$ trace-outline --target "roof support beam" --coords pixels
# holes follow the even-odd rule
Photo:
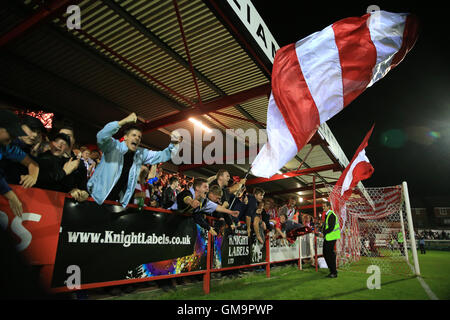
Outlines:
[[[321,204],[314,204],[316,205],[312,204],[308,205],[300,206],[299,207],[300,210],[309,209],[313,209],[315,207],[323,207],[323,206],[322,202]]]
[[[190,55],[189,46],[188,48],[187,40],[185,36],[184,31],[181,15],[179,11],[178,5],[176,0],[172,0],[175,10],[183,42],[185,48],[185,52],[188,60],[190,70],[192,74],[193,78],[194,85],[196,90],[198,101],[199,103],[203,102],[201,100],[201,96],[199,88],[194,70]]]
[[[280,195],[284,194],[295,193],[304,191],[308,191],[313,190],[313,186],[311,185],[309,186],[307,186],[298,188],[288,189],[277,191],[272,192],[265,194],[268,196]],[[316,187],[316,193],[318,188],[319,189],[327,187],[327,184],[317,184]],[[329,185],[333,185],[336,183],[334,182],[330,183],[329,184]]]
[[[225,113],[224,112],[214,111],[214,113],[219,115],[227,117],[244,121],[249,122],[254,124],[258,124],[261,126],[266,127],[266,123],[259,122],[259,121],[241,117]]]
[[[270,178],[257,178],[248,180],[246,184],[247,185],[257,184],[262,183],[279,180],[285,179],[317,172],[331,170],[337,170],[339,167],[335,164],[331,164],[327,165],[311,168],[295,171],[287,172],[282,174],[278,174],[274,175]]]
[[[143,126],[143,132],[146,133],[152,131],[187,120],[190,117],[199,116],[218,110],[232,106],[236,104],[251,100],[258,97],[266,95],[271,89],[271,84],[266,84],[260,86],[227,96],[212,100],[196,107],[183,111],[177,113],[154,121],[150,121]]]
[[[229,164],[230,160],[234,161],[233,162],[232,164],[236,163],[234,162],[241,159],[245,159],[249,157],[250,150],[246,150],[245,153],[241,154],[234,154],[234,155],[231,160],[230,157],[226,156],[223,157],[223,162],[221,163],[213,163],[216,164]],[[209,165],[211,165],[204,162],[197,164],[187,164],[181,165],[179,166],[179,170],[180,172],[192,170],[197,168],[201,168]]]
[[[76,3],[81,1],[65,0],[55,0],[47,5],[43,6],[36,12],[22,22],[0,37],[0,47],[1,47],[24,34],[26,31],[31,30],[35,26],[46,19],[50,17],[54,14],[58,12],[65,6],[71,3]]]

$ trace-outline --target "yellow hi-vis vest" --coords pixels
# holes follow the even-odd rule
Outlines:
[[[403,234],[404,233],[400,232],[398,234],[398,243],[403,243],[404,241]]]
[[[333,231],[325,235],[325,239],[326,241],[330,241],[340,239],[340,231],[339,220],[335,213],[331,210],[330,209],[326,217],[326,219],[325,226],[326,224],[326,229],[328,229],[328,220],[330,215],[333,214],[335,217],[335,225]]]

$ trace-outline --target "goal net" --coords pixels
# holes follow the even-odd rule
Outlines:
[[[377,265],[382,273],[397,274],[410,274],[419,272],[418,264],[411,248],[415,250],[414,235],[412,220],[407,218],[407,212],[409,204],[409,197],[405,200],[404,187],[400,185],[391,187],[375,188],[355,188],[351,197],[341,204],[340,196],[341,192],[340,188],[333,189],[333,185],[328,187],[332,208],[338,216],[341,229],[341,237],[336,243],[337,266],[340,269],[366,272],[368,265]]]

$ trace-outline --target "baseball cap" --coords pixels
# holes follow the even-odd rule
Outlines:
[[[8,110],[0,110],[0,126],[1,128],[5,128],[9,134],[13,137],[25,136],[27,135],[23,130],[21,127],[18,116],[12,112]]]
[[[67,144],[68,145],[70,146],[70,137],[66,134],[62,133],[58,133],[52,140],[52,141],[56,141],[57,139],[61,139],[65,141]]]

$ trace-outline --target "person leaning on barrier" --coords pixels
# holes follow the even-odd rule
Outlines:
[[[238,215],[239,211],[231,211],[213,202],[206,197],[209,190],[209,186],[206,179],[200,178],[195,178],[194,182],[192,187],[183,191],[177,196],[177,200],[170,209],[185,214],[192,214],[195,222],[204,229],[210,231],[212,235],[216,236],[217,234],[204,217],[203,214],[210,214],[215,211],[232,215]]]
[[[41,168],[37,182],[35,186],[39,188],[61,192],[69,193],[74,199],[80,202],[85,201],[89,196],[83,183],[85,177],[81,177],[81,181],[75,172],[79,166],[80,160],[71,158],[68,159],[63,156],[65,153],[70,142],[70,137],[63,133],[58,133],[50,142],[50,150],[39,155],[36,160]]]
[[[100,205],[106,200],[119,201],[123,207],[127,206],[134,192],[140,169],[142,164],[154,164],[168,161],[172,158],[172,153],[178,150],[181,137],[172,137],[172,141],[167,148],[162,151],[153,151],[139,147],[142,137],[142,131],[139,127],[134,125],[127,128],[124,135],[122,143],[112,137],[123,126],[136,123],[137,117],[135,113],[131,113],[130,115],[119,121],[114,121],[107,124],[97,135],[97,143],[100,149],[103,153],[100,163],[96,168],[94,173],[87,184],[88,190],[96,202]]]
[[[258,210],[258,204],[262,202],[264,197],[265,192],[263,189],[256,187],[253,191],[253,195],[248,193],[247,198],[248,196],[248,202],[245,209],[245,219],[247,230],[247,234],[249,238],[251,234],[251,229],[253,225],[254,228],[254,224],[257,208]]]
[[[19,118],[21,128],[26,135],[17,137],[9,144],[9,148],[13,148],[17,147],[23,151],[34,161],[35,161],[38,154],[42,152],[41,147],[43,138],[46,134],[46,129],[40,120],[34,117],[27,115],[21,115]],[[1,162],[0,167],[4,172],[6,180],[8,184],[19,184],[21,175],[27,175],[27,168],[20,163],[12,160],[4,159]]]
[[[228,208],[231,203],[231,195],[235,194],[238,192],[242,185],[245,185],[247,179],[242,179],[237,183],[234,184],[230,187],[228,187],[230,179],[230,175],[228,171],[224,169],[220,169],[215,176],[213,176],[207,179],[210,188],[214,185],[219,185],[222,190],[221,206]]]
[[[76,140],[75,135],[75,131],[74,127],[71,122],[66,120],[61,125],[55,126],[56,131],[57,129],[57,134],[63,134],[68,136],[70,143],[66,145],[62,157],[66,162],[70,162],[74,165],[77,164],[77,165],[71,174],[64,178],[63,184],[65,185],[63,188],[64,192],[68,192],[78,201],[83,201],[88,197],[87,190],[87,170],[84,164],[77,156],[73,151]],[[78,190],[72,191],[70,187],[77,189]]]
[[[219,219],[217,225],[219,229],[223,226],[225,222],[231,230],[234,231],[235,229],[235,225],[230,215],[226,213],[215,211],[214,211],[212,215],[214,217]],[[209,188],[208,197],[209,200],[217,204],[222,205],[221,200],[223,195],[223,191],[221,187],[218,185],[214,185]]]
[[[266,227],[265,223],[263,221],[262,215],[264,208],[264,202],[262,201],[258,203],[258,204],[253,221],[253,226],[257,240],[262,244],[264,241],[263,242],[263,237],[265,233]]]
[[[295,214],[296,214],[296,210],[295,206],[297,201],[297,198],[298,197],[290,195],[292,196],[289,196],[288,203],[281,207],[280,210],[280,214],[284,212],[287,216],[289,220],[294,220]]]
[[[11,147],[10,144],[13,139],[26,134],[20,126],[19,124],[18,117],[10,111],[6,110],[0,110],[0,161],[3,159],[7,159],[18,162],[28,168],[28,174],[20,176],[19,184],[26,188],[34,186],[38,178],[39,172],[39,165],[34,161],[23,151],[18,146]],[[7,183],[4,177],[4,171],[0,167],[0,194],[4,196],[9,202],[10,207],[14,215],[21,217],[23,212],[22,203],[14,192]]]
[[[177,177],[173,176],[168,180],[169,184],[163,192],[162,199],[162,207],[165,208],[169,208],[175,203],[177,195],[178,194],[177,189],[179,185],[179,180]]]

